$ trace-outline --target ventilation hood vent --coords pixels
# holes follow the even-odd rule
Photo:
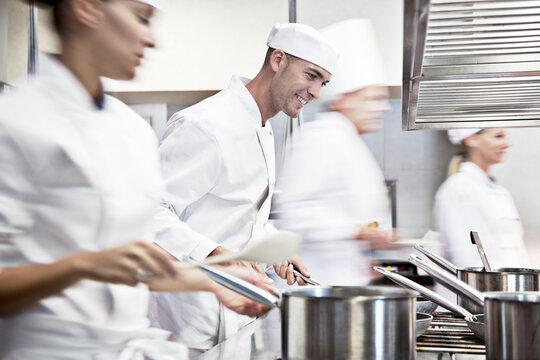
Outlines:
[[[540,1],[509,1],[487,0],[468,1],[448,0],[406,0],[405,5],[404,32],[404,53],[402,99],[403,130],[428,129],[447,129],[461,127],[495,127],[540,126]]]

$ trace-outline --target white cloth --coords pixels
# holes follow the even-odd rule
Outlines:
[[[53,58],[43,57],[40,62],[41,74],[25,87],[0,98],[0,218],[0,268],[52,262],[75,252],[98,250],[138,240],[153,241],[152,216],[163,189],[157,154],[157,142],[151,129],[140,117],[116,99],[106,96],[103,109],[99,110],[77,79],[63,66]],[[53,296],[47,297],[22,313],[4,319],[4,331],[0,337],[0,358],[5,359],[117,359],[130,339],[163,339],[168,334],[158,329],[148,330],[149,322],[146,316],[149,293],[146,286],[129,287],[85,280]],[[104,338],[99,334],[116,333],[116,337]]]
[[[448,130],[448,137],[451,143],[455,145],[461,145],[465,139],[471,135],[478,133],[478,132],[483,129],[477,128],[474,128],[470,129],[454,129]]]
[[[389,201],[383,175],[376,161],[351,122],[338,112],[319,113],[315,121],[305,123],[293,140],[291,150],[287,155],[274,199],[273,210],[279,220],[280,228],[296,231],[306,238],[300,255],[313,277],[331,285],[365,285],[369,280],[369,259],[366,253],[368,247],[361,241],[352,240],[362,225],[375,221],[385,228],[391,228]]]
[[[161,166],[169,193],[166,197],[166,205],[157,218],[157,243],[179,259],[187,253],[200,260],[206,257],[218,244],[228,249],[235,250],[243,246],[251,239],[255,239],[274,229],[268,223],[270,203],[275,184],[275,160],[272,130],[268,121],[263,128],[259,108],[240,78],[233,77],[229,87],[217,94],[191,107],[174,114],[167,124],[167,129],[160,147]],[[182,342],[193,348],[209,348],[234,333],[247,319],[231,312],[223,307],[212,294],[152,294],[151,317],[154,324],[171,331],[174,339]],[[179,236],[175,237],[178,218],[186,223],[196,235],[178,232]],[[186,249],[180,243],[192,244]]]
[[[509,192],[504,188],[496,183],[481,169],[476,165],[470,162],[461,163],[459,172],[453,175],[442,184],[435,197],[434,213],[435,227],[440,233],[440,238],[445,247],[444,252],[447,259],[459,267],[483,266],[476,248],[470,241],[470,231],[477,231],[481,240],[490,264],[493,268],[510,267],[526,267],[528,263],[524,246],[522,225],[519,215]]]

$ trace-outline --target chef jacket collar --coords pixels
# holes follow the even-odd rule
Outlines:
[[[465,172],[471,175],[475,178],[482,182],[491,187],[496,187],[497,185],[494,178],[485,173],[480,167],[472,162],[468,161],[464,162],[460,165],[459,172]]]
[[[240,102],[247,112],[252,116],[258,127],[262,127],[262,118],[260,110],[255,100],[252,95],[249,91],[246,86],[252,79],[237,76],[233,76],[230,83],[228,88],[233,92],[239,95],[238,97]]]
[[[64,103],[66,107],[82,107],[90,111],[101,110],[106,107],[106,97],[103,92],[96,103],[75,75],[56,58],[56,56],[49,54],[41,54],[39,61],[39,74],[38,78],[48,90],[51,96],[57,97]],[[61,84],[59,88],[59,81]]]

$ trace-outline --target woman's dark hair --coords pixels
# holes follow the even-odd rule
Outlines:
[[[64,0],[25,0],[29,4],[34,4],[38,6],[45,7],[53,7],[53,12],[54,26],[57,33],[61,34],[64,30],[64,24],[62,20],[62,12],[63,10],[61,4],[64,3]]]

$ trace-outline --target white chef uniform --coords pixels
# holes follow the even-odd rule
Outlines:
[[[160,149],[161,166],[168,192],[165,206],[156,218],[157,243],[178,258],[188,254],[199,260],[203,259],[218,245],[235,251],[249,241],[275,229],[268,222],[270,203],[275,184],[275,160],[272,130],[269,121],[263,127],[259,108],[244,84],[250,80],[233,77],[228,88],[200,103],[174,114],[169,121]],[[205,293],[156,293],[152,295],[150,316],[153,323],[172,332],[173,339],[198,349],[207,349],[236,332],[249,318],[238,315],[220,305],[213,294]],[[186,232],[184,226],[178,219],[188,225],[193,232]]]
[[[54,58],[41,57],[41,73],[26,86],[0,98],[0,268],[49,263],[76,252],[98,250],[117,246],[137,240],[153,241],[152,216],[163,189],[157,154],[157,142],[151,128],[136,114],[115,98],[105,97],[102,109],[98,109],[93,100],[72,73]],[[21,313],[4,318],[4,330],[0,337],[0,359],[141,359],[145,356],[161,359],[182,359],[186,349],[163,341],[169,334],[163,330],[150,328],[146,317],[149,293],[147,287],[141,284],[135,287],[84,280],[53,296],[47,297]]]
[[[445,181],[436,194],[434,209],[434,217],[436,229],[440,232],[441,240],[445,246],[445,256],[458,267],[483,266],[476,248],[470,241],[470,231],[477,231],[479,235],[492,268],[509,267],[526,267],[528,263],[524,246],[522,225],[519,215],[509,192],[504,188],[493,181],[485,172],[472,162],[466,162],[461,164],[458,172]]]
[[[279,219],[280,227],[298,232],[304,236],[305,242],[300,255],[313,277],[331,285],[366,285],[369,281],[369,247],[362,241],[353,240],[361,225],[376,221],[383,227],[391,228],[389,202],[383,176],[380,168],[351,121],[338,112],[323,112],[316,115],[315,120],[305,123],[293,141],[291,150],[287,155],[274,200],[273,209]]]

